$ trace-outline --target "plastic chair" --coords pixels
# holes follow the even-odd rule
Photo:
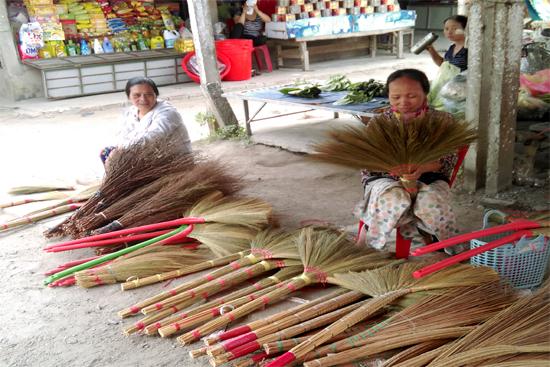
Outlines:
[[[273,69],[269,50],[268,46],[264,44],[256,47],[254,47],[253,52],[256,62],[260,71],[265,70],[268,72],[272,72]],[[263,61],[262,58],[262,54],[263,56]],[[264,66],[264,62],[265,60],[265,64]]]
[[[400,259],[403,258],[405,259],[409,257],[409,254],[412,240],[404,238],[401,233],[399,226],[396,229],[396,258]],[[449,182],[449,186],[452,187],[458,173],[458,171],[461,166],[468,151],[469,147],[465,146],[458,151],[458,159],[456,164],[451,175]],[[359,222],[359,227],[357,237],[358,240],[362,231],[364,227],[364,223],[361,219]]]

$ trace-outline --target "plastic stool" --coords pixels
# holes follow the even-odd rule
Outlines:
[[[256,62],[260,71],[265,70],[268,72],[272,72],[273,69],[269,50],[267,45],[259,45],[261,46],[254,47],[253,52]],[[265,62],[265,66],[261,56],[263,53],[263,58]]]

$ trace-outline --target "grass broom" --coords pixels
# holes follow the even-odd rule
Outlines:
[[[239,336],[271,324],[279,322],[287,317],[295,314],[330,300],[343,294],[348,294],[353,292],[339,287],[338,289],[324,296],[317,298],[306,303],[272,315],[264,319],[260,319],[248,324],[231,329],[220,334],[210,336],[204,339],[206,345],[209,346],[216,344],[218,342],[235,338]]]
[[[49,218],[62,214],[77,210],[81,206],[80,202],[75,204],[69,204],[58,207],[35,214],[27,216],[19,217],[8,222],[4,223],[0,223],[0,232],[7,230],[13,229],[19,227],[29,224],[33,224],[41,220]]]
[[[189,250],[186,245],[178,246],[164,246],[146,247],[147,252],[127,258],[123,257],[118,258],[108,265],[97,269],[89,269],[75,273],[77,285],[86,288],[107,284],[113,284],[117,282],[124,281],[132,277],[145,276],[153,274],[163,270],[168,271],[186,266],[190,266],[204,261],[214,255],[211,252],[208,248],[201,247],[195,250]]]
[[[323,314],[298,324],[289,327],[276,332],[271,333],[252,341],[234,348],[230,348],[226,353],[215,355],[211,354],[210,364],[216,367],[235,359],[239,358],[261,349],[265,343],[272,342],[278,340],[287,339],[294,336],[302,334],[333,322],[347,313],[356,309],[367,301],[360,301]]]
[[[208,354],[212,356],[216,356],[232,350],[240,346],[290,327],[329,312],[336,310],[349,304],[355,302],[364,297],[363,293],[357,292],[348,292],[314,306],[309,307],[304,310],[291,315],[283,319],[237,337],[229,341],[224,342],[212,347],[208,349]]]
[[[158,332],[162,337],[168,337],[184,329],[186,319],[195,315],[196,319],[203,316],[207,314],[213,318],[219,315],[221,311],[220,306],[227,304],[236,307],[258,297],[258,292],[269,288],[289,279],[294,276],[300,274],[304,269],[300,266],[289,266],[280,269],[276,274],[259,280],[250,286],[230,293],[230,294],[215,299],[202,305],[165,319],[160,322],[145,328],[144,332],[149,336]],[[201,312],[205,312],[202,316],[198,316]]]
[[[548,353],[550,350],[540,350],[535,347],[531,351],[525,350],[521,351],[514,347],[531,346],[538,346],[544,349],[550,347],[550,282],[546,282],[535,294],[518,299],[515,303],[476,328],[472,333],[460,340],[430,363],[429,367],[447,366],[451,367],[461,365],[486,361],[508,354],[535,353]],[[496,346],[510,346],[502,349],[498,348],[494,350],[489,349]]]
[[[148,141],[143,141],[132,145],[126,148],[122,148],[110,157],[103,180],[99,189],[85,204],[80,210],[70,217],[60,226],[44,233],[46,237],[59,236],[79,232],[74,226],[76,220],[108,206],[118,199],[127,195],[136,189],[172,172],[185,170],[193,166],[195,161],[195,155],[183,152],[177,140],[170,136],[164,136]]]
[[[399,366],[403,367],[402,363],[413,359],[421,355],[428,353],[430,353],[435,350],[439,354],[443,349],[448,347],[449,342],[453,341],[453,339],[440,339],[417,344],[410,347],[394,355],[390,358],[385,361],[380,367],[386,367]],[[428,354],[428,360],[424,359],[423,364],[414,364],[420,367],[429,362],[430,362],[430,355]],[[418,361],[414,361],[414,363],[418,363]],[[408,367],[414,367],[412,365]],[[434,356],[438,354],[434,354]]]
[[[91,261],[74,266],[52,275],[48,277],[44,280],[44,284],[47,285],[55,281],[66,277],[78,271],[86,269],[101,264],[142,248],[154,244],[162,244],[162,241],[181,235],[184,237],[194,229],[192,225],[187,226],[183,225],[183,226],[165,234],[154,238],[120,250],[100,257]]]
[[[215,279],[184,292],[161,301],[149,306],[142,308],[141,312],[146,315],[168,308],[179,303],[194,299],[196,303],[201,298],[206,299],[217,293],[235,286],[247,280],[263,274],[271,270],[288,266],[296,266],[301,264],[298,260],[265,260],[250,266],[232,272],[217,279]]]
[[[0,210],[11,207],[23,205],[28,203],[32,203],[44,201],[64,199],[70,196],[70,192],[58,191],[49,192],[31,195],[26,196],[23,198],[19,198],[15,200],[3,203],[0,203]]]
[[[148,328],[153,328],[156,324],[174,316],[178,312],[194,304],[196,300],[192,299],[175,305],[168,309],[162,310],[153,314],[149,314],[123,330],[125,335],[129,335],[140,331],[144,331]],[[267,293],[276,286],[272,286],[265,289],[261,290],[245,297],[247,301],[251,298],[253,299]],[[203,316],[203,314],[196,314],[190,322],[192,323],[195,319],[195,317],[199,318]],[[216,309],[218,314],[224,309],[223,305]],[[190,320],[184,321],[182,322],[185,323]],[[239,301],[235,300],[235,302],[241,302]]]
[[[386,361],[381,367],[423,367],[430,363],[433,359],[442,353],[451,346],[451,343],[448,343],[436,348],[432,348],[431,350],[427,350],[413,357],[406,356],[404,355],[407,350],[412,349],[417,350],[419,346],[435,343],[439,343],[445,340],[443,340],[421,343],[415,346],[413,346],[402,352],[395,355],[396,358],[401,356],[401,359],[409,357],[409,358],[403,361],[398,362],[397,364],[393,364],[393,357]]]
[[[8,189],[7,193],[11,195],[27,195],[41,193],[45,193],[57,191],[70,191],[75,190],[75,187],[71,185],[43,185],[39,186],[39,185],[34,186],[30,185],[25,186],[19,186]]]
[[[436,330],[449,330],[456,327],[462,327],[476,325],[490,318],[511,304],[515,297],[506,289],[495,283],[489,283],[475,287],[464,287],[446,290],[442,293],[424,298],[371,329],[353,336],[317,349],[309,353],[301,359],[311,366],[315,366],[319,363],[331,365],[356,360],[393,349],[412,345],[431,340],[457,338],[439,334],[438,337],[430,337],[430,332]],[[384,346],[384,341],[401,337],[391,346],[388,342]],[[418,338],[419,332],[425,333],[422,341]],[[411,325],[414,325],[415,336],[411,334]],[[371,346],[379,341],[375,349]],[[457,329],[460,335],[462,329]]]
[[[219,329],[231,322],[244,316],[266,305],[279,300],[291,293],[310,284],[326,282],[328,276],[344,269],[361,269],[377,267],[388,263],[388,254],[379,253],[372,251],[360,252],[354,244],[346,236],[331,229],[315,229],[310,226],[301,230],[297,240],[297,245],[304,268],[304,273],[298,277],[293,278],[287,285],[257,300],[253,301],[230,312],[198,328],[179,337],[178,341],[184,345],[196,340],[208,333]]]
[[[94,230],[91,234],[98,234],[120,229],[138,226],[180,218],[182,214],[188,210],[203,197],[213,192],[222,192],[225,196],[235,193],[240,187],[239,179],[228,173],[226,167],[218,162],[210,161],[195,165],[185,174],[173,178],[155,194],[127,211],[115,221]]]
[[[449,268],[435,276],[419,281],[412,277],[413,272],[423,267],[426,263],[405,263],[397,267],[388,266],[359,273],[335,274],[331,282],[373,297],[374,298],[357,310],[343,317],[308,340],[266,365],[266,367],[281,367],[287,365],[295,360],[299,360],[309,352],[350,327],[368,317],[373,313],[410,293],[456,287],[472,286],[488,282],[498,281],[498,274],[490,268],[483,267],[477,268],[467,265],[459,265]]]
[[[389,116],[381,116],[371,121],[367,126],[343,128],[329,132],[329,140],[313,146],[315,152],[311,157],[315,159],[359,169],[366,169],[376,172],[387,172],[400,177],[400,182],[407,191],[414,195],[417,191],[417,183],[403,179],[401,175],[413,173],[419,165],[436,161],[445,156],[454,153],[460,148],[469,144],[476,139],[475,131],[464,122],[458,122],[440,115],[427,114],[424,116],[402,123]]]
[[[258,234],[250,243],[251,249],[250,254],[239,260],[234,261],[231,265],[234,269],[239,269],[240,267],[260,263],[264,260],[273,259],[286,259],[299,260],[299,256],[298,251],[293,240],[293,234],[280,231],[276,231],[271,229],[267,229],[258,233]],[[178,294],[154,305],[142,309],[142,312],[146,314],[151,311],[155,311],[182,301],[186,299],[187,294]],[[244,274],[246,280],[247,273],[255,273],[251,270],[247,270]],[[266,271],[271,270],[266,267],[267,263],[263,263],[263,267]],[[214,290],[210,285],[210,292]],[[204,240],[204,237],[199,239]]]

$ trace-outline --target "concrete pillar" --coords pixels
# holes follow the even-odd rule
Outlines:
[[[194,44],[201,77],[201,90],[207,101],[210,110],[215,116],[217,121],[220,126],[232,125],[237,124],[237,120],[231,107],[226,99],[222,95],[221,81],[218,72],[211,14],[211,0],[195,0],[189,2],[189,12]]]
[[[457,3],[457,14],[462,15],[468,15],[467,4],[467,0],[458,0]]]
[[[468,189],[472,191],[484,186],[488,194],[494,194],[507,188],[512,183],[517,97],[519,82],[519,66],[521,55],[521,42],[523,11],[523,0],[473,0],[470,8],[468,46],[469,50],[468,69],[468,94],[466,110],[466,117],[478,130],[479,138],[478,143],[473,145],[465,161],[465,183]]]
[[[3,85],[0,89],[0,97],[13,101],[40,96],[43,96],[43,92],[40,72],[35,69],[25,66],[20,62],[17,49],[9,22],[7,12],[6,1],[0,1],[0,85]]]

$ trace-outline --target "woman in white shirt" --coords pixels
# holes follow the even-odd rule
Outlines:
[[[158,100],[159,91],[153,80],[143,77],[136,77],[129,80],[126,85],[125,90],[127,96],[132,105],[124,112],[123,119],[123,126],[118,135],[118,140],[117,145],[104,148],[99,156],[105,165],[110,154],[118,148],[125,148],[135,143],[147,140],[164,135],[171,135],[172,137],[180,140],[182,149],[187,152],[192,152],[191,144],[187,130],[179,113],[171,104],[166,101]]]

